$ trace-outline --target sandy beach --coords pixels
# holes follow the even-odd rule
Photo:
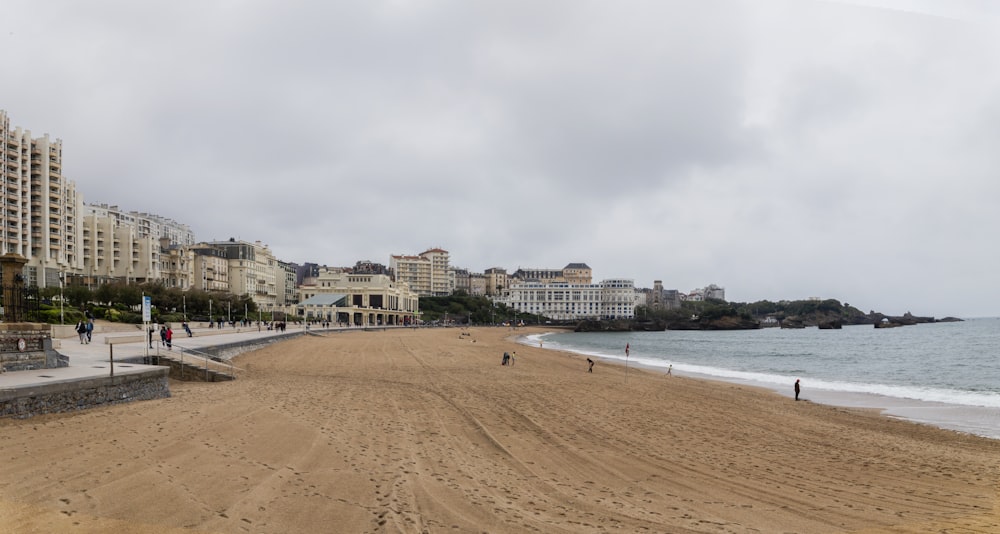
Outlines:
[[[1000,532],[1000,442],[883,417],[876,412],[798,402],[767,390],[628,368],[599,361],[590,374],[584,357],[516,343],[514,338],[540,329],[457,328],[343,333],[297,338],[235,359],[244,372],[232,383],[171,383],[172,398],[20,420],[0,419],[0,524],[4,532],[217,532],[221,533],[360,532],[784,532],[807,533],[852,532]],[[500,366],[503,351],[517,352],[513,366]]]

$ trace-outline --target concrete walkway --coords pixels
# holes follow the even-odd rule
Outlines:
[[[182,329],[174,330],[173,351],[161,346],[158,331],[154,336],[153,348],[149,349],[141,330],[125,331],[94,332],[90,344],[81,344],[76,336],[53,339],[53,346],[56,351],[69,358],[69,367],[0,373],[0,390],[30,389],[36,386],[102,377],[141,373],[157,367],[132,363],[117,363],[127,359],[134,361],[147,355],[152,356],[176,354],[189,350],[198,351],[204,348],[277,336],[304,330],[299,326],[290,325],[285,332],[269,331],[264,328],[258,330],[256,326],[244,328],[232,328],[227,326],[221,329],[203,328],[193,328],[194,337],[189,337]],[[323,331],[310,326],[310,331]]]

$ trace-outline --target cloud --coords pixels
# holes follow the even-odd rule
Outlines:
[[[892,313],[996,315],[1000,293],[990,276],[1000,265],[991,234],[1000,222],[994,211],[998,99],[996,7],[976,2],[667,1],[583,2],[225,2],[137,4],[110,1],[45,3],[14,1],[0,24],[12,70],[21,81],[0,88],[0,105],[17,125],[64,139],[67,173],[87,199],[167,216],[191,225],[200,240],[237,238],[268,243],[284,261],[345,265],[440,247],[451,251],[452,263],[478,271],[491,267],[555,268],[586,261],[599,278],[627,277],[646,287],[656,279],[683,291],[718,282],[733,300],[833,298]]]

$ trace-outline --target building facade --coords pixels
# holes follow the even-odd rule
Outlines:
[[[194,279],[195,256],[192,247],[187,245],[172,244],[169,237],[161,237],[159,241],[160,245],[160,277],[165,287],[179,289],[185,291],[198,287],[193,283]]]
[[[625,279],[609,279],[596,284],[572,284],[565,282],[540,283],[536,282],[514,283],[493,300],[516,310],[520,313],[540,315],[555,320],[569,321],[587,319],[630,319],[635,317],[636,293],[633,280]]]
[[[278,263],[268,247],[260,242],[251,243],[232,239],[225,241],[210,242],[206,245],[219,249],[227,261],[227,270],[229,291],[235,295],[245,295],[250,297],[256,305],[262,309],[271,309],[278,303],[277,292]]]
[[[86,214],[83,218],[83,235],[82,244],[84,260],[83,269],[70,275],[79,277],[79,282],[93,288],[101,284],[113,281],[121,281],[127,283],[142,283],[160,280],[160,243],[152,237],[139,237],[136,228],[132,226],[119,224],[118,220],[103,213],[85,208]]]
[[[496,296],[501,294],[503,290],[509,287],[509,278],[505,269],[498,267],[495,267],[484,270],[484,275],[486,283],[485,291],[487,296]]]
[[[401,255],[391,255],[389,268],[396,281],[407,283],[413,292],[421,296],[448,296],[454,291],[454,274],[449,266],[450,257],[448,252],[442,249],[437,248],[428,250],[415,256]]]
[[[343,326],[394,326],[415,324],[419,317],[419,296],[404,282],[393,281],[389,276],[378,274],[356,274],[337,269],[330,270],[323,268],[319,272],[313,285],[299,287],[298,303],[293,306],[296,314],[310,321],[322,321]]]
[[[190,247],[193,255],[193,287],[208,292],[229,292],[228,262],[224,250],[212,246],[206,243],[202,243]]]
[[[20,255],[28,260],[24,270],[26,284],[45,287],[58,285],[60,273],[76,273],[83,267],[82,238],[79,219],[83,202],[82,196],[77,194],[75,184],[64,177],[62,141],[49,139],[48,134],[34,139],[29,131],[11,127],[10,120],[5,111],[0,110],[0,138],[2,145],[0,152],[0,183],[3,199],[0,211],[3,227],[0,237],[1,252]]]

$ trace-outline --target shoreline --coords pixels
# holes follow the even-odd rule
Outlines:
[[[1000,442],[897,420],[870,411],[791,401],[757,387],[635,370],[599,363],[590,374],[584,356],[521,344],[504,328],[470,328],[341,332],[297,337],[235,358],[244,371],[235,382],[171,383],[172,397],[21,420],[0,419],[0,444],[7,453],[0,475],[0,514],[13,532],[316,532],[555,532],[792,532],[811,534],[851,531],[996,531],[1000,526]],[[500,366],[505,351],[517,352],[516,365]]]
[[[812,387],[804,383],[802,400],[836,407],[874,410],[888,417],[1000,441],[1000,416],[994,408],[881,395],[875,393],[843,391]],[[685,370],[674,367],[673,374],[702,380],[715,381],[761,388],[788,398],[793,398],[792,385],[783,386],[770,382],[734,377],[719,376]],[[584,356],[592,356],[624,367],[624,358],[580,351],[560,347],[545,350],[562,351]],[[629,362],[629,368],[641,368],[651,372],[663,374],[666,370],[662,366],[646,364],[634,360]],[[537,339],[532,340],[530,336],[543,337],[547,334],[560,333],[553,330],[523,336],[520,342],[526,345],[537,344]]]

